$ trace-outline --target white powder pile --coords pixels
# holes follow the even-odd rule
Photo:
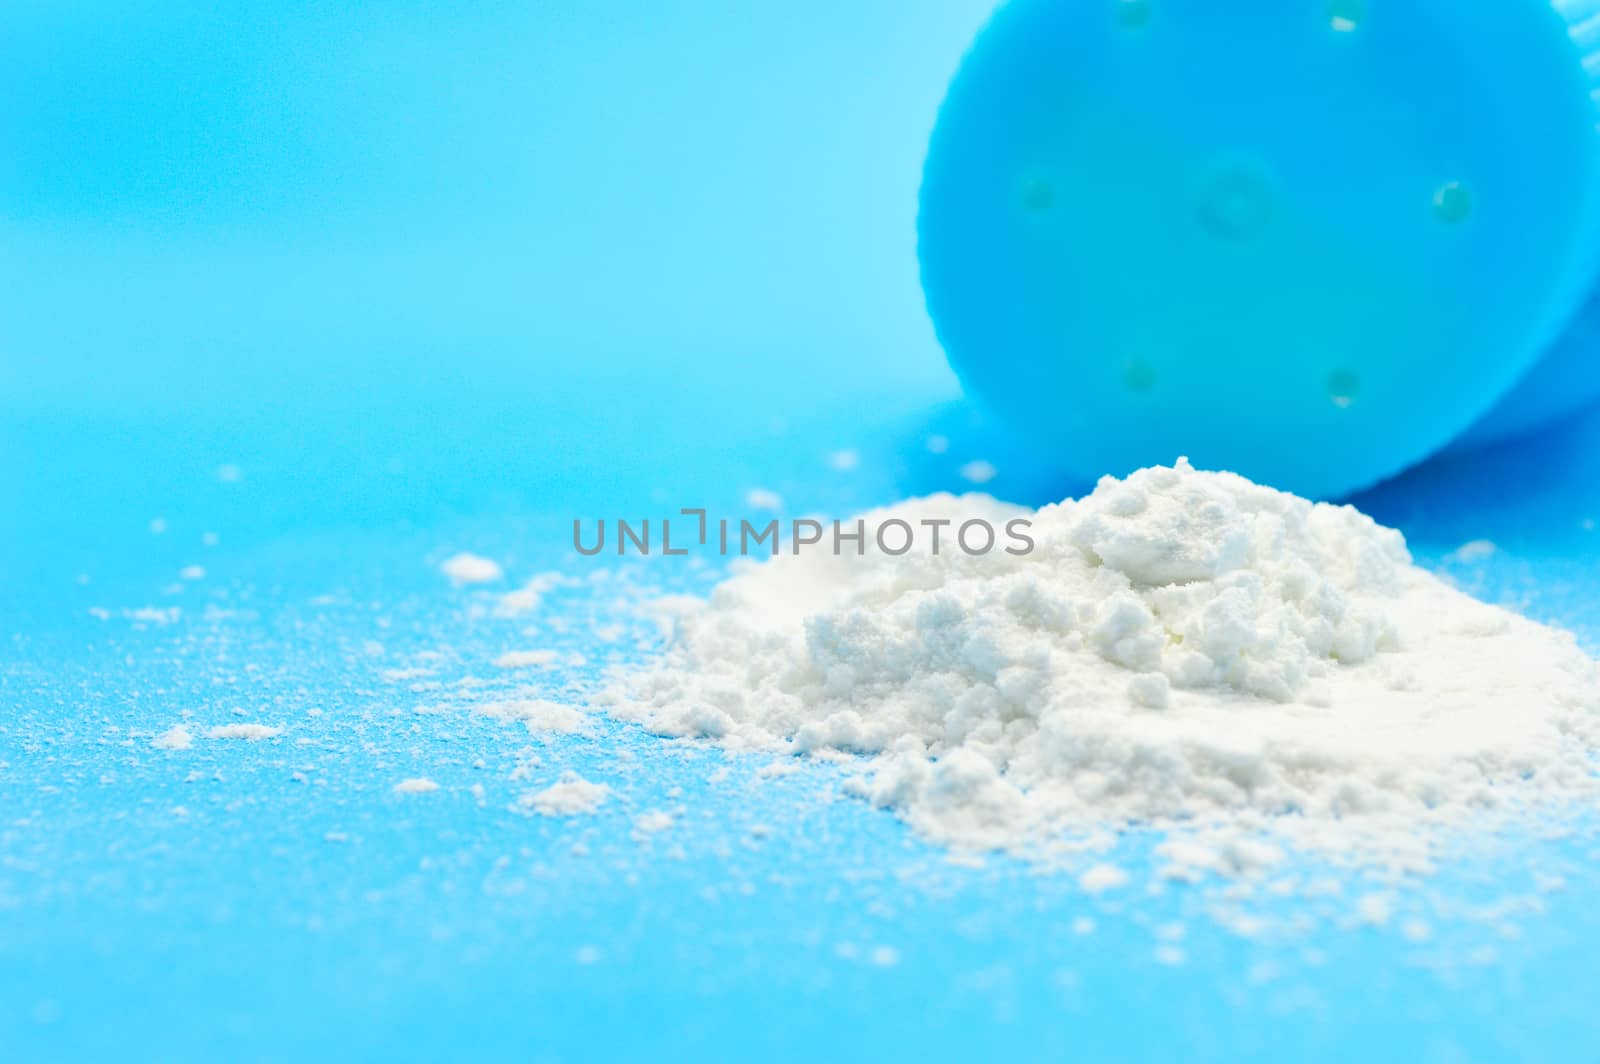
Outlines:
[[[1469,598],[1413,564],[1401,536],[1351,508],[1312,503],[1227,473],[1196,472],[1185,462],[1101,482],[1091,496],[1029,512],[980,496],[937,496],[866,514],[867,524],[1031,520],[1032,552],[969,555],[950,542],[889,557],[867,535],[865,556],[815,549],[748,567],[716,588],[709,601],[677,606],[675,633],[659,662],[620,678],[601,700],[659,734],[712,738],[732,747],[863,759],[854,792],[897,811],[926,836],[958,847],[1036,852],[1098,832],[1148,825],[1169,835],[1159,851],[1177,872],[1242,874],[1282,858],[1268,839],[1375,866],[1425,865],[1442,835],[1594,797],[1600,732],[1600,678],[1571,636]],[[1089,874],[1097,891],[1117,885],[1105,869]]]

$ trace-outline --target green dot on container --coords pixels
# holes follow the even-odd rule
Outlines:
[[[1154,367],[1144,359],[1134,358],[1127,361],[1123,368],[1123,382],[1128,391],[1138,394],[1147,394],[1154,389],[1156,382],[1156,373]]]
[[[1347,369],[1337,369],[1329,375],[1327,386],[1328,396],[1334,405],[1343,409],[1352,406],[1360,394],[1360,378],[1355,372]]]
[[[1460,181],[1452,181],[1439,188],[1434,197],[1433,206],[1436,216],[1442,221],[1449,224],[1458,224],[1466,220],[1472,211],[1471,193]]]
[[[1053,183],[1047,179],[1035,176],[1027,179],[1023,182],[1021,190],[1021,202],[1024,209],[1033,214],[1047,213],[1055,205],[1056,193]]]
[[[1341,33],[1351,33],[1359,28],[1366,15],[1366,0],[1331,0],[1329,7],[1329,25],[1333,31]]]
[[[1140,29],[1148,25],[1152,15],[1150,0],[1116,0],[1117,16],[1119,24],[1125,29],[1134,30]]]

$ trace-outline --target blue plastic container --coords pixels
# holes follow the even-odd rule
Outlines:
[[[1570,326],[1538,362],[1495,407],[1453,444],[1454,451],[1485,446],[1530,432],[1574,414],[1600,400],[1600,292],[1592,294]]]
[[[1600,0],[1101,0],[1012,0],[996,13],[965,59],[941,111],[925,167],[918,244],[927,303],[942,344],[967,388],[1068,468],[1088,477],[1173,460],[1178,454],[1314,497],[1340,496],[1391,475],[1447,445],[1507,395],[1571,319],[1600,267],[1600,83]]]

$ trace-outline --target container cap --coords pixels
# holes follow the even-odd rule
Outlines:
[[[973,44],[944,102],[926,161],[918,225],[923,288],[939,338],[966,387],[1065,468],[1090,477],[1173,460],[1178,454],[1315,498],[1344,495],[1407,468],[1461,434],[1522,378],[1583,300],[1600,264],[1600,116],[1589,61],[1600,48],[1600,3],[1495,0],[1010,0]]]

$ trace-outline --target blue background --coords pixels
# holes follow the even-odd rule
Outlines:
[[[770,781],[751,763],[600,723],[594,735],[543,739],[464,711],[417,712],[440,698],[383,674],[441,650],[432,680],[510,682],[490,664],[504,650],[556,645],[589,658],[536,680],[556,696],[593,681],[609,658],[582,634],[607,597],[569,587],[522,623],[483,616],[482,597],[448,586],[436,563],[463,548],[504,560],[510,586],[542,570],[591,571],[568,547],[573,517],[649,516],[687,504],[737,513],[749,488],[778,490],[792,512],[839,512],[962,484],[962,462],[994,461],[996,494],[1033,504],[1080,490],[961,401],[922,312],[912,240],[918,167],[944,82],[987,10],[984,2],[765,5],[729,2],[441,3],[60,3],[13,0],[0,19],[0,751],[0,1046],[8,1059],[573,1058],[906,1056],[1596,1059],[1600,862],[1592,835],[1515,841],[1451,868],[1399,907],[1437,925],[1423,944],[1388,928],[1347,928],[1352,898],[1322,902],[1310,933],[1250,942],[1214,928],[1196,891],[1089,900],[1071,882],[1004,862],[956,868],[885,814],[835,796],[839,774],[820,766]],[[1528,440],[1437,460],[1354,501],[1407,533],[1421,561],[1599,646],[1600,416],[1587,415]],[[597,817],[570,822],[517,817],[507,807],[569,766],[619,791]],[[249,719],[284,725],[281,738],[159,752],[148,741],[190,712],[192,730]],[[1440,918],[1432,896],[1518,902],[1495,920]],[[653,565],[641,577],[660,586],[704,588],[717,572]],[[1184,921],[1186,965],[1157,964],[1158,927]],[[675,830],[641,842],[631,817],[682,804]],[[179,606],[164,627],[91,611]],[[1483,537],[1502,549],[1474,566],[1447,555]],[[396,796],[394,782],[431,776],[439,793]],[[1139,872],[1149,840],[1130,837],[1118,857]],[[842,447],[863,458],[848,474],[826,463]],[[172,590],[184,565],[208,574]]]

